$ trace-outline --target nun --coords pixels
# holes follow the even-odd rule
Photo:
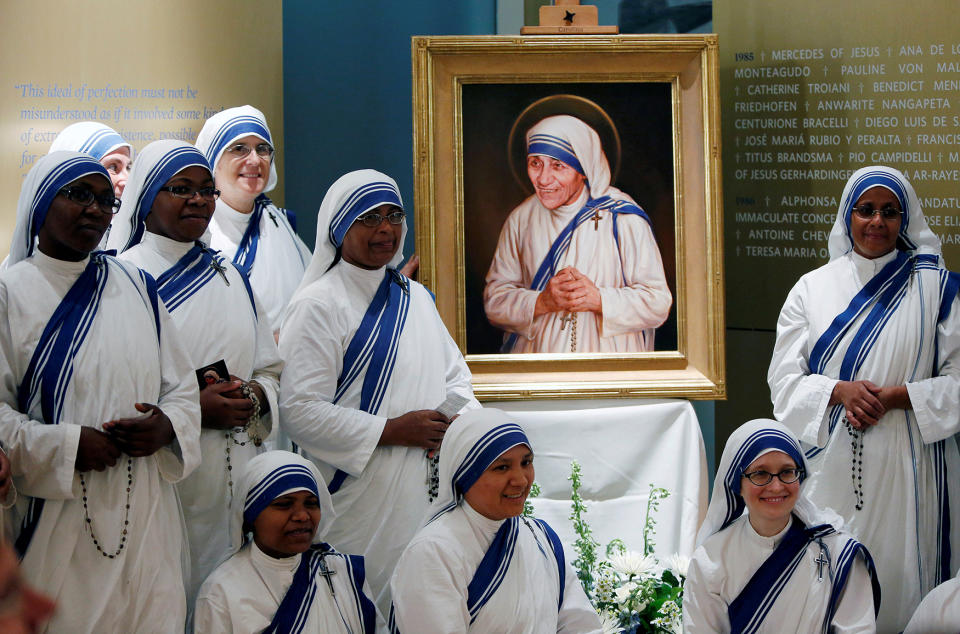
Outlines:
[[[363,557],[338,553],[321,539],[336,516],[322,476],[310,461],[287,451],[269,451],[251,459],[239,477],[230,512],[230,538],[234,554],[215,570],[202,586],[196,606],[194,631],[238,634],[307,632],[373,634],[382,623],[369,596]]]
[[[186,540],[174,483],[188,476],[199,464],[200,407],[192,367],[152,277],[133,266],[95,250],[118,205],[107,171],[91,156],[73,152],[55,152],[40,158],[23,181],[8,268],[0,274],[0,442],[8,455],[18,495],[17,511],[24,519],[15,538],[25,579],[57,602],[48,631],[93,632],[183,632],[186,608],[184,584]]]
[[[697,548],[690,563],[683,599],[683,628],[688,634],[741,632],[798,633],[826,632],[876,632],[875,617],[880,604],[880,590],[871,556],[865,547],[842,529],[842,520],[835,513],[818,509],[806,498],[803,489],[808,467],[798,440],[784,425],[772,420],[758,419],[742,425],[729,438],[723,452],[706,518],[697,536]]]
[[[534,478],[533,449],[523,429],[501,410],[483,409],[464,413],[446,434],[440,460],[440,493],[430,510],[429,519],[404,550],[391,581],[394,606],[391,629],[404,633],[439,632],[601,632],[600,618],[589,602],[571,565],[567,562],[558,536],[545,521],[521,515]]]
[[[206,158],[193,146],[181,141],[163,140],[148,144],[137,156],[114,233],[121,260],[128,261],[156,277],[158,292],[177,327],[197,374],[221,361],[227,375],[200,386],[201,430],[200,441],[202,460],[197,470],[177,486],[189,535],[191,569],[186,598],[191,607],[202,582],[229,553],[228,512],[233,494],[234,472],[261,451],[260,446],[272,428],[272,414],[276,411],[281,363],[268,321],[244,274],[220,254],[201,241],[214,210],[217,192]]]
[[[336,547],[365,555],[370,581],[382,614],[389,610],[389,580],[397,559],[427,512],[435,488],[436,464],[432,453],[439,448],[452,417],[463,409],[480,407],[473,395],[469,369],[438,314],[430,291],[396,271],[406,227],[404,207],[395,180],[374,170],[359,170],[340,177],[329,189],[318,212],[316,249],[300,288],[292,300],[280,334],[279,349],[285,365],[281,380],[281,425],[295,443],[322,469],[339,514],[327,537]]]
[[[310,250],[297,235],[295,217],[292,212],[277,207],[264,193],[274,189],[278,181],[275,160],[275,148],[264,114],[253,106],[246,105],[221,111],[208,119],[198,135],[196,146],[206,157],[213,171],[220,194],[214,217],[210,223],[210,246],[221,252],[249,277],[251,285],[264,306],[267,321],[275,334],[279,329],[280,321],[287,304],[300,282],[311,256]]]
[[[85,121],[72,124],[63,129],[53,141],[48,153],[59,151],[73,151],[88,154],[101,163],[107,170],[117,197],[121,197],[128,179],[132,160],[132,146],[127,142],[113,129],[101,123],[90,121]]]

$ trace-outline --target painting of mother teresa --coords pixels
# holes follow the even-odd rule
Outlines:
[[[637,138],[625,143],[623,136],[633,135],[639,121],[626,119],[619,128],[607,110],[615,115],[626,106],[622,94],[606,107],[582,95],[561,93],[544,96],[523,109],[512,125],[507,144],[513,173],[529,194],[511,209],[502,225],[483,280],[482,301],[488,328],[497,331],[500,353],[633,353],[676,348],[675,327],[657,346],[658,330],[672,315],[673,295],[654,227],[662,223],[661,235],[673,230],[672,208],[663,191],[672,183],[669,134],[653,142],[661,147],[646,147],[647,159],[661,157],[667,164],[650,168],[660,170],[663,183],[647,189],[643,178],[623,178],[624,185],[636,188],[636,198],[614,185],[615,169],[623,175],[643,168],[642,161],[627,164],[645,151],[637,147]],[[669,112],[669,98],[659,103],[656,86],[647,84],[649,106]],[[650,202],[656,209],[656,219],[645,209]],[[464,132],[466,161],[469,135]],[[672,255],[673,241],[670,235],[668,255]],[[468,352],[474,349],[468,336]]]

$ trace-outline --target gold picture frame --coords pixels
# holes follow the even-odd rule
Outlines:
[[[725,398],[723,273],[717,39],[715,35],[646,35],[564,36],[464,36],[414,37],[412,41],[415,162],[415,211],[421,282],[435,292],[438,311],[464,355],[473,374],[474,392],[480,400],[635,397]],[[672,243],[672,253],[662,253],[665,268],[674,270],[675,349],[630,353],[571,353],[504,354],[468,343],[468,322],[476,324],[477,265],[466,263],[500,226],[468,206],[465,191],[476,166],[491,163],[464,143],[486,135],[487,128],[471,121],[477,112],[492,112],[491,134],[519,116],[513,111],[515,95],[561,95],[588,93],[625,96],[628,108],[638,100],[649,99],[651,111],[665,111],[661,126],[648,126],[661,135],[667,171],[671,171],[665,198],[668,214],[657,243]],[[487,193],[518,185],[483,181]],[[634,126],[623,135],[630,142]]]

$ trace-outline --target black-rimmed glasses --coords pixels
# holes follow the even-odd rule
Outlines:
[[[209,202],[215,201],[219,196],[221,192],[213,187],[193,188],[183,185],[177,185],[173,186],[167,186],[161,187],[159,191],[165,191],[170,193],[174,196],[183,199],[188,200],[192,199],[195,195],[199,195],[202,200]]]
[[[859,218],[866,220],[872,219],[878,213],[884,220],[893,220],[899,217],[902,213],[901,209],[888,205],[876,210],[868,204],[853,207],[852,212],[856,214]]]
[[[378,227],[384,219],[393,225],[400,225],[403,221],[405,217],[405,212],[401,211],[396,211],[383,216],[376,213],[370,213],[359,216],[355,222],[359,222],[368,227],[373,228]]]
[[[94,193],[91,189],[81,186],[65,186],[57,192],[63,195],[71,201],[85,208],[89,207],[95,203],[101,212],[107,214],[116,214],[119,210],[121,204],[121,200],[115,197],[113,193],[98,195]]]
[[[743,474],[743,477],[748,479],[752,483],[757,486],[765,486],[772,482],[773,478],[776,477],[784,484],[791,484],[799,480],[803,472],[800,468],[788,468],[774,474],[763,470],[759,470]]]
[[[258,156],[262,158],[268,159],[272,157],[275,151],[273,147],[267,143],[260,143],[255,146],[242,143],[237,143],[227,147],[225,151],[234,158],[243,158],[249,155],[251,151],[255,151]]]

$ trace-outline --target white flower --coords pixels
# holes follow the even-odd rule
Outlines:
[[[622,630],[618,620],[613,616],[606,612],[600,613],[600,617],[602,632],[602,634],[619,634]]]
[[[598,575],[595,590],[595,594],[598,601],[608,603],[614,601],[613,593],[617,580],[613,572],[605,568]]]
[[[629,582],[619,587],[614,592],[614,594],[617,604],[624,604],[629,598],[631,593],[637,586],[637,584],[633,582]]]
[[[667,568],[682,577],[686,577],[690,561],[689,557],[676,553],[667,558]]]
[[[656,558],[651,555],[646,555],[633,551],[627,551],[620,554],[616,554],[610,557],[608,561],[614,569],[622,574],[631,575],[638,575],[649,574],[656,570],[658,564]]]

